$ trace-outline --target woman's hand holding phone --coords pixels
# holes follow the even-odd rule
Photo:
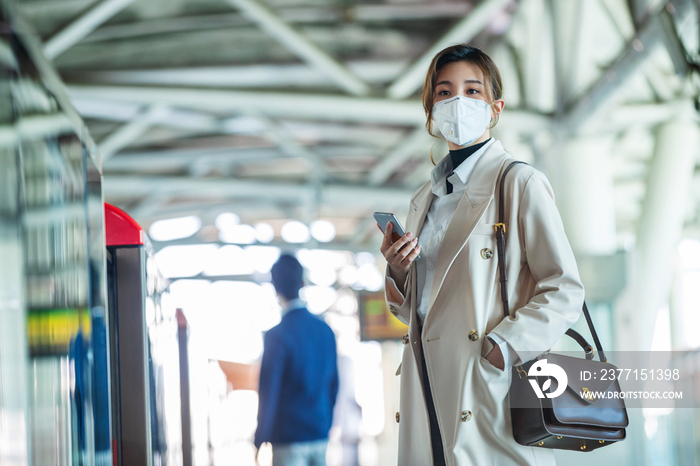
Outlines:
[[[399,284],[404,282],[411,264],[419,254],[421,249],[420,245],[416,246],[417,242],[417,238],[413,236],[411,232],[407,232],[392,244],[392,239],[393,227],[390,221],[386,227],[382,244],[380,250],[390,267],[392,276]],[[377,224],[380,229],[381,231],[381,226]]]

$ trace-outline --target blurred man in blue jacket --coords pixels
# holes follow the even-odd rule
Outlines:
[[[266,333],[264,341],[264,352],[260,371],[258,421],[254,442],[256,449],[264,442],[271,442],[273,449],[273,466],[324,466],[329,432],[332,422],[332,414],[338,390],[338,376],[335,334],[325,322],[308,311],[303,300],[299,300],[299,291],[303,284],[303,267],[293,255],[282,254],[271,270],[272,281],[283,309],[282,321]]]

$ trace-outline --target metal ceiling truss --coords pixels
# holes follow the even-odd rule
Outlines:
[[[105,194],[120,199],[139,199],[131,212],[145,220],[208,207],[227,199],[235,203],[253,198],[267,203],[291,202],[305,207],[306,222],[323,206],[365,205],[367,209],[395,206],[399,212],[432,165],[427,160],[406,173],[406,163],[421,153],[426,155],[435,141],[424,128],[425,116],[420,101],[413,96],[421,86],[429,63],[437,51],[454,43],[474,41],[505,49],[504,58],[518,75],[514,92],[521,107],[504,111],[498,129],[512,141],[531,141],[536,153],[547,150],[540,140],[543,134],[573,135],[594,132],[620,132],[632,124],[652,126],[673,117],[677,102],[688,97],[669,90],[663,75],[647,59],[659,45],[667,50],[678,77],[691,71],[690,56],[678,36],[673,16],[688,14],[692,1],[641,0],[629,2],[597,0],[626,46],[587,89],[574,89],[575,78],[583,66],[582,52],[587,31],[580,26],[582,13],[593,6],[585,0],[564,4],[551,0],[484,0],[467,4],[357,5],[342,9],[333,5],[271,8],[256,0],[226,0],[238,11],[213,15],[208,11],[171,18],[148,18],[131,23],[107,22],[132,0],[104,0],[80,14],[44,44],[47,55],[55,58],[82,40],[81,50],[60,56],[56,63],[69,80],[69,96],[82,117],[123,123],[99,144],[105,162]],[[154,36],[164,48],[149,53],[176,49],[182,41],[194,40],[201,53],[209,53],[205,44],[213,37],[260,37],[261,30],[303,63],[285,62],[277,48],[266,63],[227,63],[223,66],[188,67],[189,54],[185,50],[171,61],[183,60],[182,65],[156,69],[128,65],[128,59]],[[272,181],[265,178],[210,178],[210,166],[235,174],[237,168],[291,157],[308,162],[306,182]],[[368,59],[345,58],[342,42],[326,43],[308,27],[332,24],[363,26],[351,35],[357,51],[366,46],[368,30],[387,38],[367,48]],[[660,103],[620,105],[617,96],[641,70]],[[376,160],[359,183],[336,179],[329,160],[345,155],[355,162]],[[514,16],[531,21],[516,45],[504,34],[489,32],[489,28]],[[427,44],[422,36],[403,32],[417,19],[440,22],[446,32]],[[352,248],[376,241],[371,218],[359,223]],[[173,129],[173,140],[152,145],[143,137],[155,128]],[[204,136],[217,134],[246,139],[246,144],[225,143],[223,147]],[[114,67],[102,67],[101,46],[114,50]],[[161,168],[192,176],[149,176],[142,173]],[[548,87],[541,77],[550,72],[555,85]],[[186,198],[195,203],[177,206],[176,197]],[[256,50],[241,50],[241,57],[253,57]],[[399,182],[393,187],[384,187],[389,179]],[[381,54],[391,50],[391,60]],[[393,177],[402,169],[402,178]],[[259,44],[266,51],[269,43]]]

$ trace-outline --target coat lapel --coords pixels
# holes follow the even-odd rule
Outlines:
[[[423,186],[421,191],[411,200],[411,213],[410,220],[407,220],[406,231],[412,232],[416,237],[420,234],[426,215],[433,200],[436,196],[432,193],[430,181]]]
[[[445,277],[457,256],[465,246],[474,229],[478,225],[494,198],[496,179],[506,161],[510,158],[505,152],[499,141],[494,141],[477,162],[470,177],[465,191],[447,228],[438,253],[434,278],[428,308],[428,320],[432,314],[431,310],[444,281]]]

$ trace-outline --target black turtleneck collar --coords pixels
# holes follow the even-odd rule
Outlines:
[[[478,150],[486,144],[491,138],[490,138],[482,142],[456,150],[449,150],[452,163],[453,170],[455,170],[461,163]]]
[[[450,150],[449,153],[451,159],[452,165],[452,172],[465,160],[471,155],[477,151],[487,143],[491,138],[490,138],[482,142],[461,149],[455,150]],[[447,194],[453,193],[453,187],[451,183],[446,179],[446,190]]]

